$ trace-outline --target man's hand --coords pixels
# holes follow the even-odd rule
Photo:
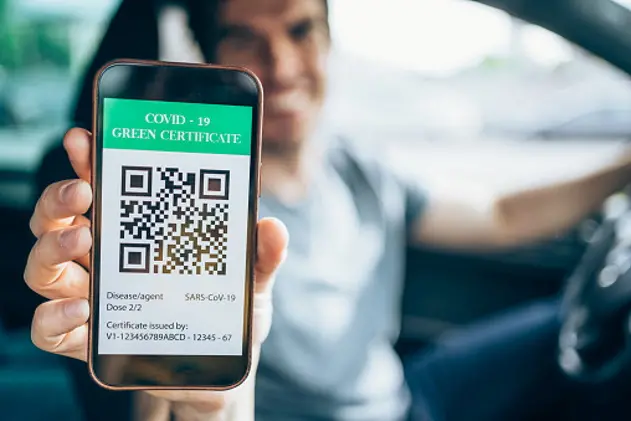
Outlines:
[[[90,312],[88,299],[90,262],[89,255],[92,244],[90,221],[84,216],[92,202],[90,157],[91,135],[82,129],[72,129],[64,137],[64,147],[79,179],[61,181],[48,186],[38,201],[30,223],[31,230],[38,239],[29,256],[24,276],[26,282],[33,291],[51,300],[39,306],[35,312],[32,325],[32,339],[35,345],[46,351],[86,361],[88,336],[87,322]],[[273,219],[263,219],[258,224],[258,237],[255,279],[253,342],[254,359],[251,373],[255,373],[259,349],[271,327],[271,291],[275,271],[285,257],[288,235],[283,224]],[[151,393],[156,397],[162,398],[174,403],[174,409],[181,419],[195,419],[191,413],[218,413],[227,408],[233,397],[243,395],[241,387],[228,392],[164,391]]]

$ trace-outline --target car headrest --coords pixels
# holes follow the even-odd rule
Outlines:
[[[88,129],[91,125],[93,108],[92,100],[93,80],[98,70],[108,62],[116,59],[127,58],[150,60],[155,60],[159,57],[158,7],[155,1],[137,0],[123,0],[112,18],[97,50],[92,59],[91,64],[87,67],[78,90],[71,122],[75,125]]]

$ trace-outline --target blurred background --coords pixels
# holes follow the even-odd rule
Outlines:
[[[367,149],[378,145],[396,170],[448,189],[509,188],[518,183],[539,183],[577,171],[608,158],[631,138],[631,2],[620,0],[571,0],[551,2],[558,8],[550,12],[543,1],[491,1],[492,6],[465,0],[331,0],[331,11],[334,48],[330,92],[324,116],[328,124],[363,141]],[[46,151],[59,143],[61,134],[71,125],[70,114],[83,72],[119,2],[115,0],[0,0],[0,262],[5,270],[0,291],[0,418],[4,420],[81,420],[72,386],[57,358],[45,355],[32,348],[27,330],[37,299],[23,284],[21,274],[31,241],[27,223],[37,194],[35,174]],[[592,233],[602,221],[602,215],[593,215],[565,237],[515,252],[489,255],[448,255],[429,250],[416,251],[409,263],[409,279],[424,278],[424,283],[410,283],[405,298],[401,351],[419,347],[455,327],[522,302],[558,293],[581,257]],[[184,60],[176,43],[183,17],[177,9],[167,9],[161,19],[161,31],[167,39],[163,59]],[[29,404],[33,392],[45,397],[39,406]],[[5,417],[2,408],[20,408]]]
[[[627,75],[607,62],[585,51],[547,29],[518,19],[501,10],[471,1],[449,0],[393,0],[386,4],[378,0],[332,1],[331,12],[335,53],[331,64],[332,86],[327,112],[329,122],[369,142],[386,143],[395,153],[411,147],[427,147],[428,162],[437,162],[433,157],[456,140],[463,158],[473,149],[492,162],[498,159],[485,149],[501,149],[516,141],[528,141],[532,144],[558,142],[615,141],[627,138],[631,132],[631,90]],[[69,110],[85,65],[97,46],[111,14],[118,4],[118,0],[95,0],[88,3],[80,0],[0,0],[0,121],[2,205],[27,207],[32,199],[28,176],[38,164],[43,152],[69,124]],[[453,157],[449,168],[467,170],[472,166],[485,167],[476,160],[463,159],[469,164]],[[163,26],[176,28],[182,18],[177,12],[164,14]],[[178,47],[164,51],[165,58],[180,59]],[[361,3],[361,16],[356,12]]]

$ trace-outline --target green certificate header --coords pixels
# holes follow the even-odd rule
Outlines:
[[[218,154],[250,155],[252,135],[252,107],[242,106],[139,100],[104,98],[103,138],[104,148]]]

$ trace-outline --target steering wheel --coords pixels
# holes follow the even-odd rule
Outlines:
[[[569,376],[580,381],[601,382],[612,379],[624,371],[631,363],[631,195],[627,192],[610,198],[609,209],[605,211],[604,221],[590,240],[587,250],[581,261],[569,279],[563,297],[561,309],[562,325],[559,337],[559,366]]]

